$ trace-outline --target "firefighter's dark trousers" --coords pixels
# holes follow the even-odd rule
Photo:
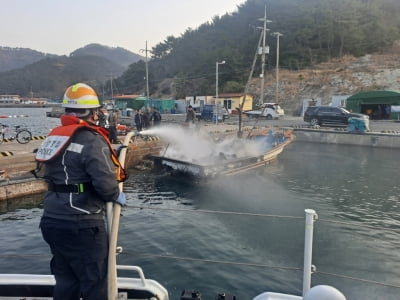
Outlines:
[[[56,284],[53,295],[55,300],[77,300],[81,297],[86,300],[107,300],[107,268],[108,238],[104,226],[97,226],[90,228],[82,228],[78,229],[66,228],[57,228],[42,222],[41,227],[43,238],[50,246],[53,257],[50,264],[51,269],[51,273],[55,276]]]

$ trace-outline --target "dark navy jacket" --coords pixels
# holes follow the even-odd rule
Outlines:
[[[70,221],[93,220],[99,220],[103,218],[104,206],[105,202],[116,200],[119,194],[118,181],[117,183],[114,165],[110,156],[110,149],[103,137],[97,133],[89,130],[80,130],[74,134],[70,143],[65,150],[54,159],[46,163],[45,174],[45,178],[55,184],[69,184],[89,183],[93,187],[82,193],[63,193],[51,191],[47,192],[44,199],[44,211],[43,216],[55,219]]]

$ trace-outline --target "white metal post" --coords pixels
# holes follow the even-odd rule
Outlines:
[[[311,286],[312,263],[312,256],[313,234],[313,222],[317,219],[317,215],[315,211],[311,209],[306,209],[305,212],[306,216],[305,225],[305,234],[304,255],[303,278],[303,298]]]

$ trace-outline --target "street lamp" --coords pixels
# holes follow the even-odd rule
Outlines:
[[[224,64],[227,62],[223,61],[219,62],[217,60],[216,65],[216,95],[215,99],[216,113],[215,112],[216,120],[216,124],[218,124],[218,67],[220,64]]]
[[[282,36],[284,35],[278,32],[274,32],[273,35],[277,37],[277,42],[276,65],[276,90],[275,101],[278,105],[278,100],[279,100],[278,96],[279,92],[279,40],[280,36]]]

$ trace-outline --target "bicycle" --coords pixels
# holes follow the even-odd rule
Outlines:
[[[32,137],[32,133],[26,128],[22,128],[22,127],[18,125],[16,126],[11,126],[14,128],[10,128],[10,126],[3,124],[0,123],[1,128],[0,131],[0,145],[4,140],[8,140],[10,141],[15,139],[18,143],[23,144],[29,143],[31,141]]]

